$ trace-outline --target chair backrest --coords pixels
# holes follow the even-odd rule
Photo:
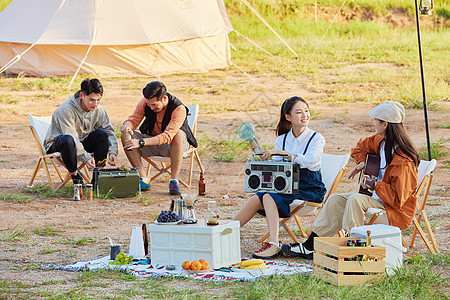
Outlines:
[[[196,133],[197,121],[199,110],[199,106],[198,104],[194,104],[196,105],[186,106],[188,108],[189,112],[187,118],[188,124],[190,128],[194,135],[195,137]]]
[[[322,176],[322,180],[326,187],[328,192],[329,193],[340,171],[345,168],[349,160],[349,154],[342,155],[322,154],[322,166],[321,170]]]
[[[418,189],[425,177],[433,171],[436,165],[436,161],[437,160],[433,159],[430,161],[421,160],[418,167]]]
[[[29,115],[29,119],[30,125],[36,132],[40,140],[41,144],[43,144],[47,132],[51,122],[52,117],[50,116],[46,116],[40,117]]]

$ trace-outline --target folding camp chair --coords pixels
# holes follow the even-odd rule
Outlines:
[[[321,203],[310,202],[302,200],[294,200],[290,205],[290,209],[291,217],[284,218],[280,221],[280,225],[284,228],[295,243],[299,242],[297,238],[289,227],[287,222],[293,217],[301,233],[301,237],[306,237],[307,234],[304,229],[299,216],[308,215],[319,209],[319,213],[329,196],[335,192],[346,170],[346,166],[350,156],[347,154],[341,155],[322,154],[322,166],[321,170],[323,183],[327,189],[327,193],[323,202]],[[263,242],[271,235],[268,231],[259,241]],[[311,233],[311,226],[308,231],[308,235]]]
[[[418,232],[431,253],[440,253],[425,211],[425,207],[431,184],[433,177],[433,171],[436,165],[436,160],[434,159],[430,161],[421,160],[418,169],[418,186],[415,193],[418,203],[416,213],[413,220],[414,229],[409,246],[412,249]],[[368,221],[368,225],[371,225],[375,223],[379,223],[388,224],[388,221],[386,211],[382,209],[373,208],[369,208],[366,215],[371,216],[370,220]],[[427,239],[423,230],[420,225],[422,218],[423,220],[427,231],[430,238],[431,242]],[[408,246],[402,236],[404,247]],[[421,194],[422,194],[422,198],[420,199]]]
[[[60,165],[65,166],[58,152],[49,154],[46,154],[43,148],[43,144],[47,132],[51,122],[51,116],[38,117],[30,115],[29,114],[30,128],[33,136],[36,142],[37,147],[39,152],[39,158],[34,169],[32,176],[28,184],[28,187],[32,187],[37,174],[42,165],[46,173],[49,185],[54,190],[54,185],[52,179],[48,166],[48,163],[52,164],[56,171],[58,176],[61,181],[57,188],[58,189],[62,188],[71,178],[69,172],[63,177],[57,165],[54,160],[56,160]],[[90,179],[85,174],[88,174],[85,164],[81,163],[77,170],[85,169],[85,173],[83,177],[86,182],[90,183]]]
[[[161,175],[165,173],[170,174],[171,166],[170,157],[155,156],[151,156],[142,158],[148,162],[147,175],[149,178],[152,165],[159,172],[149,179],[152,181]],[[187,183],[180,179],[178,180],[183,186],[187,187],[191,185],[193,169],[194,159],[197,163],[199,167],[201,172],[204,172],[204,168],[201,162],[196,148],[191,145],[187,151],[183,153],[183,158],[186,158],[190,154],[189,174]],[[199,104],[190,106],[186,106],[189,110],[187,118],[188,124],[195,137],[196,134],[197,122],[199,110]]]

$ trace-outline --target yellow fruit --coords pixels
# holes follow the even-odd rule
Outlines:
[[[210,218],[208,221],[208,223],[213,224],[217,223],[217,219],[215,218]]]
[[[268,269],[269,268],[264,262],[263,264],[253,265],[246,266],[242,267],[241,265],[241,269],[245,269],[256,270]]]
[[[250,260],[243,261],[239,264],[242,268],[243,267],[254,265],[259,265],[264,263],[265,262],[261,259],[248,259]]]
[[[204,259],[199,259],[198,261],[202,264],[206,263],[208,262]]]

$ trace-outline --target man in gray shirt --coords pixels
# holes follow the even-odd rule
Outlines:
[[[105,165],[107,156],[108,160],[111,165],[117,165],[118,145],[114,129],[104,108],[98,105],[103,95],[103,87],[98,79],[91,79],[85,78],[81,84],[81,89],[69,97],[69,99],[60,105],[53,114],[51,123],[44,142],[44,148],[47,153],[60,152],[63,161],[71,176],[74,183],[82,183],[82,178],[77,171],[77,160],[84,162],[89,169]]]

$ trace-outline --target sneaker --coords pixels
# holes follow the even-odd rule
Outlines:
[[[288,245],[286,244],[282,245],[281,249],[283,252],[289,256],[296,257],[300,257],[306,259],[312,260],[313,258],[313,254],[314,250],[308,250],[304,247],[302,243],[295,243]]]
[[[83,176],[82,178],[81,173],[79,170],[76,175],[71,175],[71,178],[73,182],[73,184],[83,184]]]
[[[262,245],[261,249],[252,254],[252,258],[267,259],[273,258],[277,256],[281,250],[281,248],[273,244],[268,243],[264,242]]]
[[[151,184],[150,185],[150,180],[151,179],[147,178],[140,177],[140,187],[141,191],[146,191],[150,190]]]
[[[171,195],[181,195],[181,190],[179,184],[177,180],[170,180],[169,187],[170,196]]]

